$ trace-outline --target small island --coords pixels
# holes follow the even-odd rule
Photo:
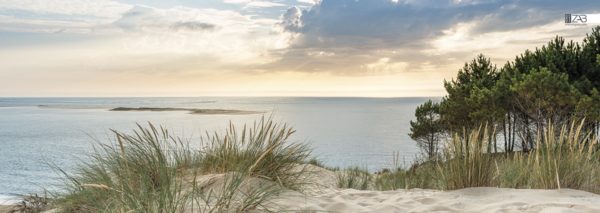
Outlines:
[[[184,108],[177,108],[167,107],[163,108],[159,107],[117,107],[109,110],[112,111],[152,111],[156,112],[171,111],[187,111],[191,114],[212,115],[218,115],[216,114],[225,115],[241,115],[258,114],[265,113],[261,111],[236,110],[220,109],[206,109]]]

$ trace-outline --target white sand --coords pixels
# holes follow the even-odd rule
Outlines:
[[[569,189],[551,190],[508,189],[490,188],[469,188],[465,189],[445,192],[432,190],[415,189],[411,190],[382,191],[364,191],[349,189],[337,190],[319,195],[307,196],[288,194],[281,197],[276,201],[279,210],[292,210],[289,212],[600,212],[600,196],[590,193]]]
[[[335,173],[319,168],[308,168],[316,172],[308,179],[321,183],[318,187],[310,187],[305,194],[294,192],[287,192],[274,201],[274,205],[278,211],[295,212],[548,212],[600,212],[600,195],[571,189],[551,190],[515,189],[493,188],[489,187],[477,188],[470,188],[452,191],[444,191],[417,189],[389,191],[365,191],[350,189],[339,189],[335,187],[336,179]]]

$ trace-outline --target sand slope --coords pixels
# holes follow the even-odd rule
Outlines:
[[[571,189],[551,190],[523,189],[512,189],[485,187],[479,188],[470,188],[452,191],[445,191],[416,189],[389,191],[365,191],[350,189],[336,189],[336,176],[334,172],[309,165],[307,169],[313,173],[307,178],[308,182],[320,184],[309,187],[304,194],[288,191],[276,199],[273,203],[277,211],[296,212],[548,212],[600,212],[600,195]]]
[[[569,189],[551,190],[510,189],[488,188],[468,188],[459,190],[444,192],[440,191],[419,189],[388,191],[381,192],[377,191],[364,191],[349,189],[339,189],[319,195],[311,196],[290,193],[282,196],[275,202],[280,210],[291,210],[291,212],[600,212],[600,195]]]

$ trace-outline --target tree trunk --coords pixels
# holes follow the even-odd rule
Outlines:
[[[507,131],[507,127],[506,122],[508,114],[506,115],[505,115],[503,120],[502,123],[503,131],[504,147],[504,152],[507,153],[508,153],[508,142],[507,135],[508,135]]]
[[[511,146],[511,152],[514,152],[516,143],[516,125],[517,117],[513,114],[509,119],[512,117],[512,125],[510,126],[511,130],[509,132],[512,134],[510,138],[511,143],[510,148]]]

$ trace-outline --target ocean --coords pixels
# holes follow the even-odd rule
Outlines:
[[[17,195],[23,195],[31,193],[42,193],[44,189],[55,190],[59,185],[61,176],[48,165],[53,164],[70,171],[90,152],[95,144],[111,142],[111,129],[130,133],[137,123],[144,124],[148,122],[165,127],[178,136],[194,141],[207,131],[223,131],[230,122],[240,125],[260,119],[263,114],[237,115],[209,115],[193,114],[183,111],[108,111],[117,107],[160,107],[264,111],[266,116],[272,116],[275,121],[284,122],[297,130],[291,141],[307,143],[314,149],[313,155],[324,162],[326,166],[339,167],[358,166],[374,171],[385,168],[410,164],[418,154],[418,149],[408,135],[410,130],[409,121],[414,118],[414,109],[428,99],[440,100],[436,98],[335,98],[313,97],[196,97],[192,98],[0,98],[0,173],[0,200],[8,200]]]

